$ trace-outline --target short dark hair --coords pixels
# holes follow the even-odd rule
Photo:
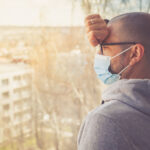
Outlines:
[[[118,31],[119,39],[122,41],[120,42],[128,41],[132,41],[141,43],[144,46],[146,54],[147,53],[149,53],[148,55],[150,55],[150,14],[149,13],[139,12],[134,12],[132,13],[128,13],[120,15],[111,19],[109,22],[111,24],[119,23],[119,27],[116,30],[117,33]]]

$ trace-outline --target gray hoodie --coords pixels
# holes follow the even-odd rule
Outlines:
[[[146,79],[142,80],[143,79],[132,79],[128,80],[120,80],[108,87],[102,96],[103,104],[99,106],[88,114],[85,120],[80,129],[78,137],[78,150],[150,150],[150,80]]]

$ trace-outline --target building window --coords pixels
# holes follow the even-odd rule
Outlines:
[[[31,74],[29,73],[22,75],[23,79],[31,79]]]
[[[14,93],[20,93],[22,90],[22,88],[16,88],[12,91],[14,91]]]
[[[14,77],[15,82],[16,81],[20,81],[21,80],[21,76],[19,75],[15,76]]]
[[[9,92],[7,91],[8,92],[3,92],[2,94],[3,98],[9,98]]]
[[[15,96],[20,97],[21,95],[21,93],[22,89],[20,88],[15,89],[13,91]]]
[[[2,85],[8,85],[9,84],[9,80],[7,79],[2,79],[1,81]]]
[[[10,108],[9,104],[5,104],[7,105],[3,105],[3,110],[9,110],[9,106]]]
[[[5,137],[5,139],[9,139],[7,138],[11,137],[11,129],[10,128],[6,128],[3,130],[3,134]]]
[[[5,123],[9,123],[11,121],[10,117],[3,117],[3,122]]]

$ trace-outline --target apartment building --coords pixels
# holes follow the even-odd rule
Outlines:
[[[32,99],[32,87],[31,83],[32,77],[32,71],[30,67],[28,65],[19,63],[20,64],[4,63],[0,63],[0,143],[9,140],[12,138],[20,136],[25,136],[31,133],[32,129],[32,119],[31,121],[32,113],[31,105]]]

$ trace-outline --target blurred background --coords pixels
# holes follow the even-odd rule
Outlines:
[[[113,17],[122,13],[137,11],[150,12],[150,0],[0,0],[0,150],[77,150],[77,137],[79,130],[81,124],[87,114],[101,103],[101,92],[106,88],[98,80],[93,69],[93,60],[96,48],[92,48],[89,44],[85,33],[84,24],[84,18],[89,14],[98,13],[104,18],[110,19]]]

